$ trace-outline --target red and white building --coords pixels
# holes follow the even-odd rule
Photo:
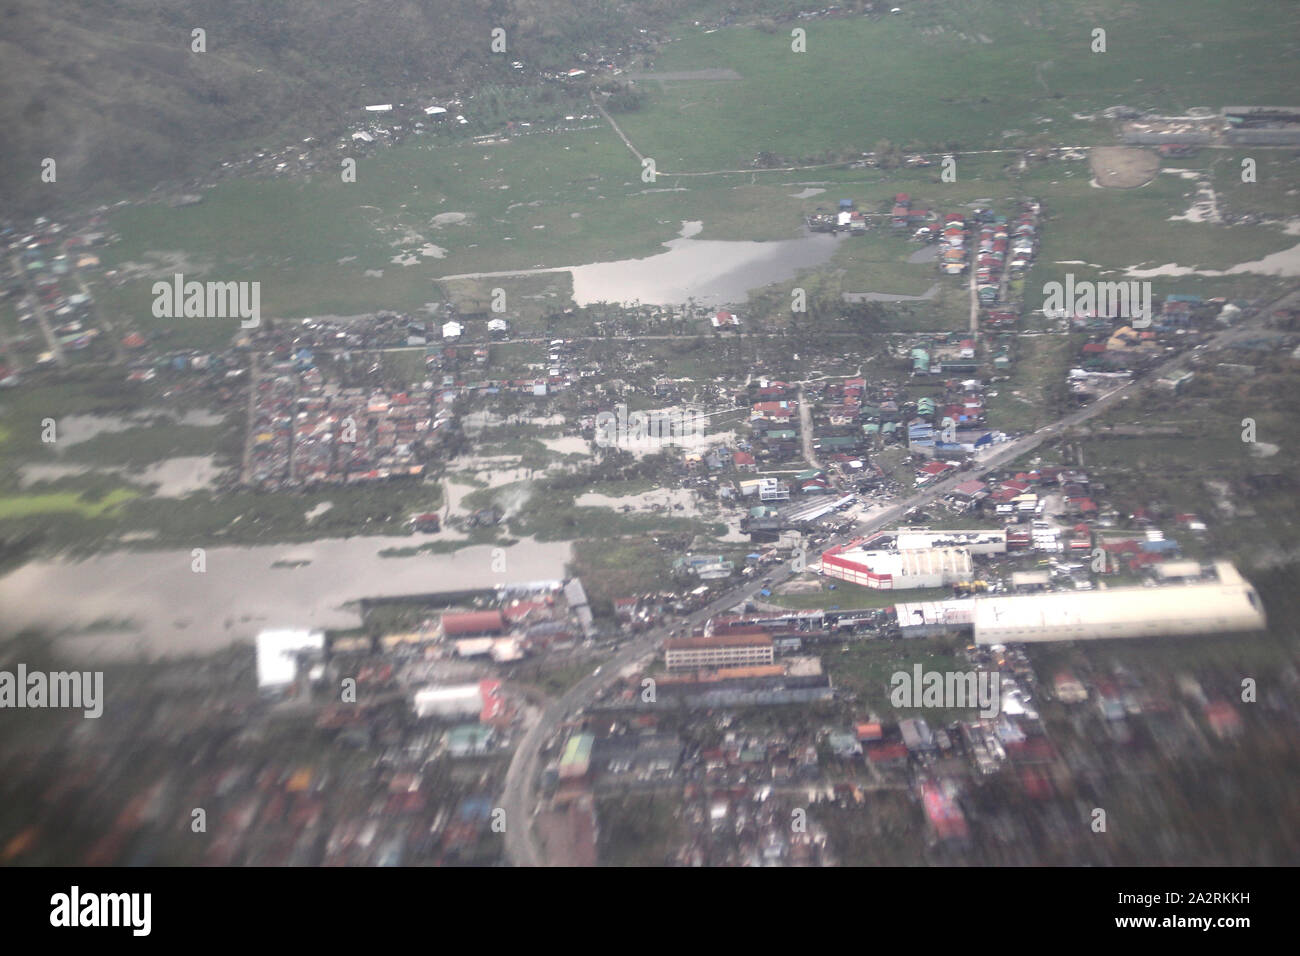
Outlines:
[[[965,548],[935,548],[891,551],[862,549],[860,542],[834,547],[823,553],[821,560],[822,574],[866,587],[884,590],[946,587],[960,581],[970,580],[974,572],[970,551]]]

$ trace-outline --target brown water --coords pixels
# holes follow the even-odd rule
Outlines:
[[[31,562],[0,579],[0,637],[32,626],[63,635],[62,647],[92,653],[178,654],[210,652],[236,641],[248,641],[263,627],[349,627],[359,623],[357,608],[345,606],[362,598],[485,587],[499,584],[563,578],[570,551],[569,542],[536,542],[528,538],[505,550],[505,571],[493,571],[493,547],[475,545],[450,554],[422,554],[403,558],[380,558],[381,549],[414,547],[428,538],[418,535],[320,540],[305,544],[206,549],[206,573],[194,573],[190,550],[111,552],[81,561],[62,559]],[[310,561],[296,568],[272,567],[278,561]],[[115,630],[104,622],[129,622],[129,628]],[[95,633],[71,635],[98,623]]]

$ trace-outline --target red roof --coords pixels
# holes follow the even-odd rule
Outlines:
[[[859,741],[868,741],[879,740],[883,732],[880,722],[870,722],[856,724],[856,732]]]
[[[447,613],[442,616],[442,627],[444,635],[452,637],[491,632],[499,632],[505,629],[505,618],[500,610],[459,613]]]
[[[880,762],[906,759],[908,755],[907,747],[900,743],[893,743],[874,746],[867,749],[866,757],[869,762]]]
[[[1138,541],[1131,539],[1126,540],[1115,542],[1105,542],[1102,546],[1105,551],[1112,553],[1136,553],[1139,549]]]

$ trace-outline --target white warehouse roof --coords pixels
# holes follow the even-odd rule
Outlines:
[[[1231,566],[1220,564],[1220,581],[1177,586],[1112,588],[1087,592],[1075,591],[1016,596],[976,597],[974,612],[975,643],[984,644],[1239,632],[1265,628],[1267,622],[1262,604],[1253,587],[1239,577]]]
[[[258,685],[260,689],[273,689],[285,687],[292,683],[297,675],[297,652],[311,650],[324,652],[324,631],[287,630],[266,630],[259,633],[256,639],[256,664]]]
[[[414,694],[414,706],[417,716],[422,718],[431,715],[443,715],[470,714],[479,712],[483,705],[483,696],[479,683],[461,685],[431,686],[420,689]]]
[[[940,574],[969,576],[974,572],[969,552],[962,548],[933,548],[929,549],[894,551],[846,551],[841,553],[840,557],[876,574],[888,574],[898,578],[905,578]]]

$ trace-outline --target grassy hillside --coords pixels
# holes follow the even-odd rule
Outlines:
[[[602,0],[312,0],[225,0],[218,4],[195,0],[3,0],[0,13],[0,159],[6,174],[0,207],[38,211],[85,199],[112,200],[121,192],[199,174],[222,160],[238,158],[259,146],[278,146],[356,117],[365,104],[444,96],[484,84],[521,82],[508,64],[518,58],[534,69],[572,66],[578,51],[601,53],[627,46],[637,27],[678,14],[691,0],[662,0],[634,7]],[[40,182],[40,161],[47,156],[59,162],[57,184]],[[507,30],[506,56],[490,52],[491,29]],[[206,30],[206,53],[191,52],[191,31]]]

